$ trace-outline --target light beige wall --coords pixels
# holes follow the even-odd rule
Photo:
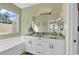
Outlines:
[[[22,11],[22,19],[21,23],[22,21],[21,28],[21,34],[23,35],[28,33],[28,27],[31,25],[32,21],[32,17],[38,15],[39,11],[43,9],[50,8],[54,11],[56,10],[60,13],[53,16],[55,16],[55,17],[59,15],[63,16],[61,15],[63,15],[62,12],[62,5],[64,4],[58,3],[48,3],[50,4],[46,3],[42,3],[44,4],[39,4],[26,8],[25,7]],[[44,28],[44,30],[45,30],[45,29]]]
[[[16,6],[10,3],[0,3],[0,8],[3,8],[13,12],[19,15],[20,15],[20,16],[19,23],[20,21],[19,27],[20,25],[19,29],[21,29],[21,13],[22,10]],[[21,30],[17,33],[13,33],[4,35],[0,35],[0,39],[8,38],[11,37],[15,36],[20,35],[20,32]],[[7,29],[6,28],[6,30],[7,30]]]

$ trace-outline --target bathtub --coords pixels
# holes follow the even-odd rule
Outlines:
[[[25,50],[24,40],[22,40],[21,36],[16,36],[18,37],[14,37],[6,39],[0,40],[0,55],[18,55],[22,54]]]

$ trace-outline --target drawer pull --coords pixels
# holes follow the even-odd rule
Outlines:
[[[52,47],[53,49],[53,44]]]

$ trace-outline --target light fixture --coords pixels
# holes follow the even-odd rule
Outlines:
[[[49,16],[52,12],[53,11],[49,8],[45,9],[43,9],[39,11],[40,16],[41,15],[45,15],[49,14]]]

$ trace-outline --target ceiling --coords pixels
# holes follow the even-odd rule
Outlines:
[[[39,3],[13,3],[13,4],[22,9],[25,8],[30,7],[30,6],[38,4]]]

